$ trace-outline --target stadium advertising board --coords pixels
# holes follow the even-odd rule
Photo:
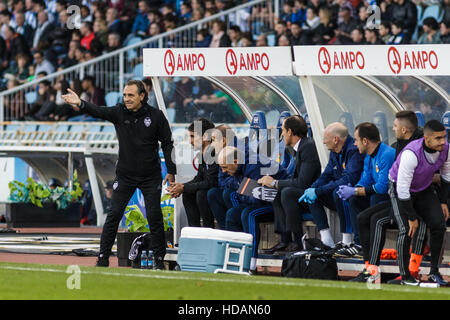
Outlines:
[[[401,75],[450,75],[450,65],[447,60],[450,56],[450,45],[384,45],[378,46],[302,46],[294,47],[295,67],[295,75],[331,76],[348,75],[386,76]]]
[[[143,49],[144,65],[144,76],[161,76],[165,77],[186,76],[288,76],[293,75],[292,68],[292,57],[290,47],[258,47],[254,48],[191,48],[179,49],[175,48],[169,49]]]

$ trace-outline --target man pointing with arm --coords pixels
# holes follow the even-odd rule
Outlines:
[[[163,216],[160,207],[161,187],[161,167],[159,155],[159,141],[164,154],[168,173],[164,181],[174,182],[174,176],[176,172],[176,166],[172,160],[173,141],[169,124],[163,113],[159,110],[150,106],[146,103],[148,95],[142,82],[138,80],[129,80],[125,86],[123,96],[124,104],[120,103],[113,107],[100,107],[81,100],[76,93],[69,89],[67,94],[62,96],[66,103],[79,108],[83,112],[95,117],[112,122],[114,124],[119,144],[119,157],[116,167],[116,176],[114,180],[111,210],[107,214],[101,237],[99,256],[97,262],[97,266],[109,266],[109,257],[117,233],[117,229],[129,200],[137,188],[142,191],[146,206],[146,213],[151,235],[151,245],[155,258],[155,269],[164,269],[164,256],[166,252],[165,245]]]

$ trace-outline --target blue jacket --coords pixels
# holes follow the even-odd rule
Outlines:
[[[242,152],[243,151],[245,155],[245,161],[248,162],[249,152],[249,147],[248,140],[246,139],[238,139],[235,135],[233,146],[237,148]],[[230,182],[230,176],[219,168],[218,181],[218,187],[222,189],[229,188]],[[244,150],[241,149],[244,148]]]
[[[136,33],[140,31],[142,32],[146,32],[148,29],[150,24],[147,14],[144,14],[138,13],[134,21],[132,28],[132,33]]]
[[[372,155],[366,155],[364,161],[364,168],[360,179],[356,186],[365,187],[367,195],[376,193],[379,194],[386,194],[388,190],[389,180],[388,176],[390,168],[395,160],[396,150],[382,142],[381,142]]]
[[[249,161],[244,164],[240,164],[237,170],[233,176],[228,175],[227,182],[227,188],[234,190],[238,190],[239,186],[244,178],[249,178],[253,180],[258,180],[263,177],[264,173],[263,168],[268,168],[272,166],[278,168],[277,172],[273,175],[271,175],[275,180],[285,179],[289,177],[287,170],[276,162],[271,160],[268,162],[263,162],[267,164],[263,164],[260,162],[256,162],[256,156],[250,155]],[[256,205],[267,205],[267,202],[262,201],[253,197],[238,195],[238,199],[240,204]]]
[[[349,134],[340,153],[330,152],[329,161],[325,169],[317,180],[313,183],[311,187],[316,189],[316,193],[318,196],[332,193],[338,186],[351,184],[353,186],[359,181],[363,167],[364,155],[359,153],[359,151],[355,145],[354,147],[354,139]]]

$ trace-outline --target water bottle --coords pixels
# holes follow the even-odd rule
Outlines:
[[[143,250],[141,254],[141,269],[147,269],[148,267],[148,256],[146,252],[146,251]]]
[[[153,252],[154,251],[150,250],[149,249],[147,257],[148,259],[148,263],[147,268],[149,269],[153,269],[154,263],[154,259]]]
[[[430,283],[425,282],[421,282],[419,285],[420,287],[425,288],[438,288],[441,286],[437,283],[433,283],[429,282]]]

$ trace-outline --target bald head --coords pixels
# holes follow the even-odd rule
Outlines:
[[[227,173],[232,176],[235,174],[238,168],[239,163],[242,163],[243,155],[237,148],[229,146],[227,146],[221,150],[218,156],[218,161],[221,168],[223,172]]]
[[[334,122],[329,125],[325,128],[323,142],[326,146],[328,150],[334,152],[339,153],[341,150],[348,136],[348,131],[347,127],[343,124],[339,122]]]

